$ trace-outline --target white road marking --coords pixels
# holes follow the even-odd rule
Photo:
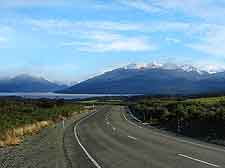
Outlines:
[[[65,122],[63,118],[62,124],[63,130],[65,127]]]
[[[80,123],[86,119],[87,119],[92,116],[96,114],[96,112],[92,114],[85,117],[78,122],[77,123],[74,128],[74,131],[75,137],[78,143],[82,149],[85,153],[86,155],[91,161],[95,166],[95,167],[100,168],[102,168],[97,162],[89,153],[81,143],[78,137],[77,128]]]
[[[151,123],[145,123],[147,122],[141,124],[145,125],[149,125]]]
[[[176,140],[181,142],[188,143],[193,145],[198,146],[202,148],[211,149],[209,150],[214,150],[222,152],[225,152],[225,150],[213,147],[204,145],[202,144],[191,142],[186,140],[178,139],[176,137]]]
[[[92,114],[85,117],[78,122],[76,124],[74,128],[74,134],[77,141],[80,146],[85,153],[86,155],[97,168],[102,168],[97,162],[90,154],[82,144],[79,139],[78,135],[77,130],[78,125],[83,121],[96,114],[97,112],[93,113]],[[185,155],[181,154],[177,154],[180,156],[186,158],[202,163],[215,167],[221,167],[218,165],[214,164],[204,161]],[[174,138],[170,136],[162,135],[164,134],[159,133],[160,135],[171,138],[175,139],[179,141],[188,143],[200,146],[206,148],[217,150],[219,150],[219,149],[195,143],[184,140],[179,140],[181,139]],[[123,112],[123,115],[125,119],[126,120],[133,125],[134,125],[140,128],[141,127],[136,124],[128,120],[124,114]],[[136,140],[138,139],[132,136],[127,136],[130,138],[134,140]],[[224,150],[220,150],[223,151],[224,153]]]
[[[128,138],[135,140],[136,140],[138,139],[132,136],[128,136]]]
[[[139,128],[143,128],[142,127],[138,125],[133,122],[132,122],[126,118],[125,114],[123,113],[122,113],[126,121],[127,121],[131,124]]]
[[[185,155],[181,154],[178,154],[179,156],[190,159],[191,160],[197,161],[198,162],[203,163],[207,165],[209,165],[215,167],[221,167],[218,165],[214,164],[204,161],[198,159]]]
[[[213,150],[223,152],[225,152],[225,150],[223,149],[218,148],[214,147],[201,144],[193,142],[187,140],[181,139],[167,135],[163,134],[164,133],[159,133],[155,131],[154,132],[154,133],[164,137],[176,140],[176,141],[190,144],[201,147],[202,148]],[[123,112],[123,114],[124,118],[131,124],[136,126],[139,127],[140,127],[140,126],[129,120],[128,120],[124,114]],[[131,112],[129,112],[132,118],[133,118],[133,114],[132,116]]]
[[[106,120],[106,124],[111,126],[113,131],[116,131],[116,128],[114,127],[113,126],[108,120],[109,120],[108,116],[109,118],[109,112],[107,112],[105,120]]]
[[[132,118],[139,122],[143,122],[142,121],[138,119],[138,118],[134,116],[130,110],[128,110],[128,111]]]

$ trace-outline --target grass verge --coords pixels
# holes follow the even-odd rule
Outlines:
[[[83,105],[75,103],[69,102],[65,102],[62,100],[15,100],[5,99],[0,101],[0,148],[9,145],[16,145],[21,143],[25,135],[30,135],[38,133],[42,128],[48,127],[61,120],[72,116],[83,111]]]

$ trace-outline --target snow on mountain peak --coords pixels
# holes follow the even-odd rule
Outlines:
[[[151,62],[153,63],[144,64],[140,64],[134,63],[135,64],[130,64],[124,67],[126,69],[157,69],[174,70],[182,70],[186,72],[196,72],[200,74],[204,74],[202,73],[207,72],[209,73],[213,71],[209,70],[208,71],[204,69],[200,68],[198,68],[194,66],[187,64],[182,64],[180,65],[172,63],[165,63],[163,64],[155,62]]]
[[[145,63],[141,64],[135,64],[137,63],[133,64],[130,64],[125,67],[125,69],[150,69],[161,68],[162,66],[163,65],[158,63],[152,62],[154,63],[144,64]]]
[[[204,71],[210,73],[208,74],[212,74],[220,72],[225,72],[225,67],[220,65],[203,65],[198,68],[202,69]]]
[[[132,64],[128,64],[126,67],[125,65],[125,69],[139,69],[146,68],[146,64],[138,64],[134,63]]]
[[[208,73],[211,74],[219,72],[225,72],[225,67],[223,67],[216,65],[201,65],[203,66],[198,65],[194,66],[189,64],[184,64],[166,63],[161,64],[163,63],[151,62],[153,63],[144,63],[140,64],[134,63],[135,64],[130,64],[124,67],[126,69],[135,69],[139,70],[148,69],[156,69],[173,70],[181,70],[185,72],[196,72],[200,74]]]
[[[147,64],[147,68],[152,68],[152,69],[156,68],[160,68],[164,65],[159,63],[154,62],[152,63]]]

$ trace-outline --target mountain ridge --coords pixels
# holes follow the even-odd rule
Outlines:
[[[77,84],[64,90],[58,91],[61,93],[93,94],[158,94],[197,94],[213,92],[225,92],[225,72],[210,73],[206,71],[198,69],[193,66],[183,65],[177,65],[173,64],[169,65],[157,64],[149,64],[141,66],[134,64],[112,70]]]
[[[52,82],[49,81],[44,78],[40,77],[36,77],[26,74],[22,74],[9,78],[4,78],[0,79],[0,92],[53,92],[59,90],[64,89],[69,86],[66,85],[63,85]]]

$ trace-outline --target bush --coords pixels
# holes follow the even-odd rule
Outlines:
[[[188,99],[188,101],[182,99],[180,100],[161,99],[151,99],[147,100],[146,98],[138,102],[130,107],[135,115],[140,119],[144,121],[157,121],[158,124],[163,127],[166,127],[175,131],[180,131],[180,133],[187,134],[192,136],[207,137],[225,137],[224,133],[225,127],[225,103],[224,98],[218,98],[208,99],[207,97],[205,101],[203,98],[197,100],[199,101]]]
[[[24,125],[25,124],[31,124],[37,121],[57,120],[58,118],[63,117],[67,117],[71,116],[73,112],[79,112],[82,108],[81,104],[77,104],[61,101],[63,100],[56,100],[58,101],[52,100],[35,100],[25,101],[1,100],[0,103],[0,132],[9,128],[13,128]]]

